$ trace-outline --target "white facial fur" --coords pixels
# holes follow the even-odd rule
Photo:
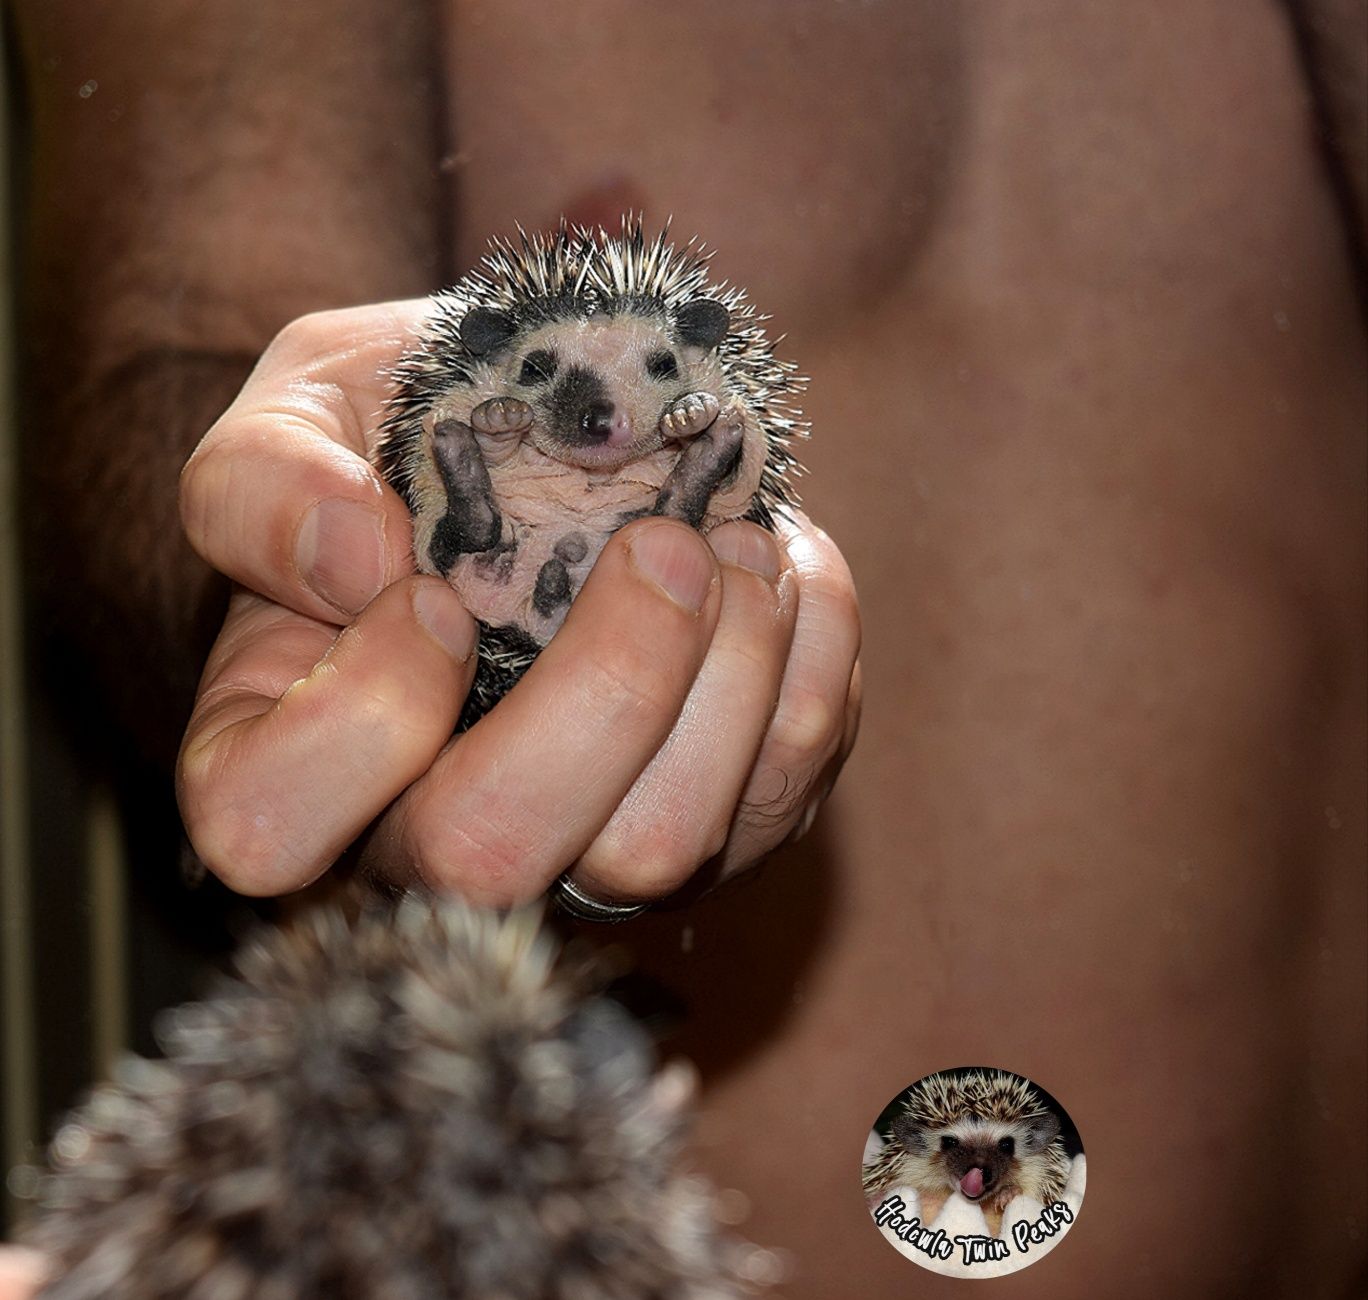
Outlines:
[[[667,441],[660,427],[661,417],[682,395],[707,391],[722,400],[722,373],[716,352],[679,344],[662,318],[626,313],[553,322],[517,336],[515,347],[490,359],[475,378],[475,402],[510,396],[529,403],[534,415],[527,436],[538,451],[556,460],[594,470],[612,470],[656,451]],[[586,403],[575,396],[592,397],[612,409],[602,417],[611,431],[602,441],[587,440],[580,430]],[[556,360],[552,378],[527,377],[525,362],[549,353]],[[647,364],[668,355],[673,358],[675,374],[652,376]],[[590,376],[573,387],[572,375]]]

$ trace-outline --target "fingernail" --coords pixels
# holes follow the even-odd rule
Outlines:
[[[412,598],[414,612],[427,631],[458,661],[464,663],[475,653],[477,640],[477,627],[474,619],[466,610],[454,591],[436,583],[426,582],[417,587]]]
[[[714,580],[715,570],[709,551],[699,535],[687,526],[673,523],[659,523],[642,530],[632,537],[628,553],[634,568],[657,585],[676,603],[696,614],[705,602]]]
[[[306,514],[295,543],[296,566],[309,587],[324,600],[345,613],[357,614],[384,588],[386,575],[386,554],[384,540],[384,519],[379,511],[347,499],[329,499],[318,503]]]
[[[780,557],[778,549],[772,537],[757,526],[737,523],[721,525],[708,535],[708,541],[720,562],[745,568],[755,573],[772,585],[777,579],[780,569]]]

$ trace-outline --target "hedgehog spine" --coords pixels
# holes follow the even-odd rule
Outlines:
[[[503,1297],[507,1300],[569,1300],[588,1294],[628,1300],[724,1300],[750,1292],[741,1275],[763,1273],[767,1255],[719,1236],[707,1186],[676,1169],[689,1084],[678,1072],[654,1073],[646,1034],[614,1002],[584,997],[599,979],[587,962],[559,954],[528,911],[503,920],[456,903],[429,904],[410,899],[393,914],[370,909],[353,922],[331,909],[253,944],[213,1000],[176,1009],[160,1025],[167,1061],[130,1060],[65,1123],[52,1142],[53,1172],[39,1182],[39,1213],[25,1237],[57,1267],[42,1300],[248,1300],[350,1300]]]
[[[706,531],[727,518],[745,518],[769,528],[797,502],[791,482],[801,472],[793,446],[807,431],[792,398],[804,386],[792,363],[777,358],[760,316],[739,287],[708,281],[709,252],[695,241],[676,248],[663,232],[648,240],[640,219],[627,217],[620,236],[564,224],[550,235],[518,231],[517,240],[495,239],[479,267],[434,298],[434,313],[416,348],[392,371],[395,387],[376,452],[377,464],[414,513],[417,566],[448,578],[481,623],[480,665],[462,725],[471,724],[513,684],[554,632],[608,535],[643,514],[672,514]]]
[[[921,1193],[962,1194],[971,1200],[983,1200],[1001,1210],[1018,1193],[1048,1204],[1060,1198],[1071,1170],[1058,1119],[1031,1082],[1003,1070],[972,1069],[937,1073],[912,1086],[894,1119],[890,1137],[880,1154],[863,1169],[865,1195],[873,1198],[896,1186],[909,1186]]]

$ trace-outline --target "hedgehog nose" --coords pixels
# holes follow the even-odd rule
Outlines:
[[[585,407],[580,416],[580,428],[587,437],[597,441],[605,441],[610,437],[612,430],[613,404],[606,402],[595,402]]]
[[[624,412],[618,410],[613,403],[605,401],[594,401],[582,409],[579,422],[580,428],[586,440],[614,447],[626,446],[632,439],[632,427],[630,417]]]

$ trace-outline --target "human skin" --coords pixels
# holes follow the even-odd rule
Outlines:
[[[680,1042],[705,1070],[704,1161],[752,1199],[749,1235],[795,1253],[793,1296],[950,1294],[879,1241],[859,1201],[859,1152],[873,1115],[913,1078],[957,1064],[996,1064],[1034,1078],[1069,1107],[1094,1174],[1078,1227],[1050,1260],[1012,1283],[1018,1294],[1344,1293],[1365,1264],[1363,512],[1364,334],[1349,253],[1358,234],[1312,141],[1311,101],[1284,10],[1210,2],[1178,5],[760,6],[465,5],[441,16],[441,44],[389,32],[380,6],[354,4],[350,22],[257,16],[250,60],[239,12],[187,22],[168,4],[161,39],[215,64],[213,105],[168,65],[158,92],[181,110],[64,150],[83,105],[39,76],[45,51],[109,50],[99,93],[151,115],[115,69],[132,39],[113,25],[93,33],[20,8],[40,118],[37,338],[79,338],[108,395],[90,418],[119,410],[118,364],[160,346],[197,350],[168,367],[257,355],[285,322],[311,308],[410,296],[468,265],[489,232],[640,207],[719,247],[718,271],[744,282],[813,379],[805,502],[850,559],[864,601],[867,716],[859,748],[815,832],[751,884],[633,926],[629,941],[690,1010]],[[56,466],[76,464],[86,424],[55,421],[45,433]],[[155,503],[215,411],[161,450]],[[297,219],[266,236],[258,218],[265,195]],[[271,121],[245,113],[265,89],[293,106]],[[87,554],[114,554],[98,519],[81,520]],[[163,588],[183,606],[199,578],[188,565]],[[164,283],[197,309],[168,319]],[[207,152],[223,164],[197,173],[176,161]]]
[[[33,1252],[15,1247],[0,1247],[0,1300],[26,1300],[35,1293],[44,1275],[44,1266],[42,1257]]]
[[[389,368],[426,314],[423,302],[314,315],[284,330],[188,463],[181,481],[182,516],[192,545],[242,586],[209,659],[177,767],[178,793],[188,832],[203,861],[235,889],[275,895],[308,885],[364,834],[360,866],[391,881],[413,878],[498,906],[535,899],[567,868],[595,896],[632,900],[671,894],[704,862],[716,861],[720,875],[743,867],[788,835],[830,781],[854,738],[858,625],[848,572],[832,544],[799,515],[774,538],[753,525],[730,521],[701,537],[673,521],[643,520],[621,530],[599,560],[559,634],[498,710],[452,742],[451,735],[473,675],[477,628],[443,581],[414,575],[408,511],[370,465]],[[373,599],[333,591],[334,546],[319,542],[339,519],[382,565]]]

